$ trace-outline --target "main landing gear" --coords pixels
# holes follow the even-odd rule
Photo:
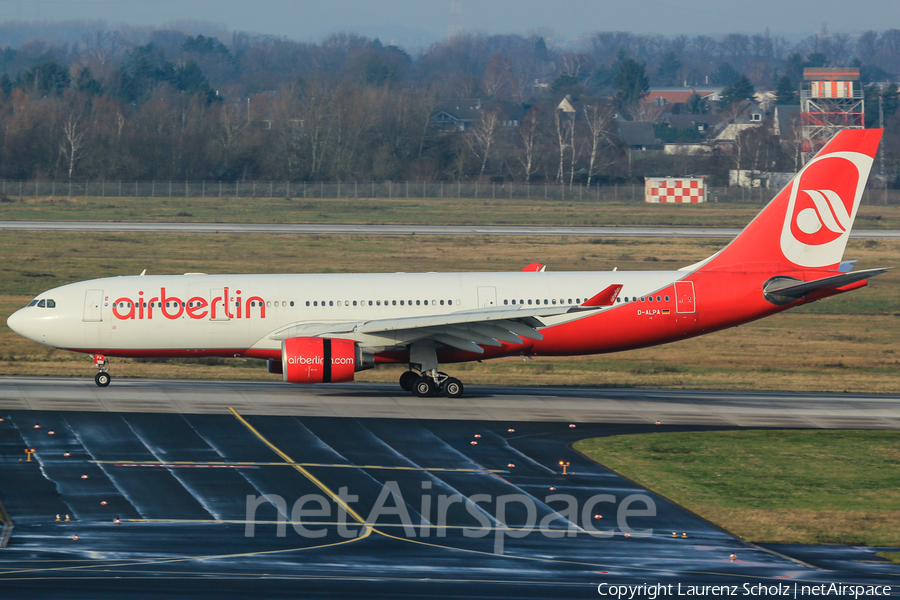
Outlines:
[[[95,384],[100,387],[105,387],[109,385],[111,381],[111,377],[108,372],[109,370],[109,363],[105,356],[100,354],[93,355],[93,367],[99,371],[95,376]]]
[[[399,383],[402,389],[411,392],[420,397],[443,395],[450,398],[457,398],[463,395],[464,387],[461,381],[444,373],[435,370],[418,372],[410,370],[403,373],[400,378]]]

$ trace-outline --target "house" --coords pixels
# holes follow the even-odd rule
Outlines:
[[[723,111],[718,115],[723,119],[716,127],[715,140],[723,142],[732,142],[736,140],[739,133],[749,128],[762,126],[764,119],[764,115],[755,101],[745,100],[737,103],[731,110]]]
[[[640,151],[645,151],[649,149],[657,149],[661,147],[661,141],[656,138],[654,131],[654,123],[647,121],[618,121],[618,132],[625,145],[630,149]]]
[[[714,128],[721,120],[720,116],[716,114],[673,114],[664,116],[662,123],[673,129],[693,129],[703,136],[710,130]]]
[[[498,111],[500,119],[499,127],[518,127],[526,111],[523,106],[508,102],[496,102],[490,101],[484,102],[479,99],[461,99],[441,103],[432,115],[431,120],[432,126],[442,131],[448,131],[465,132],[472,123],[477,122],[485,111]]]
[[[775,135],[784,138],[793,138],[799,130],[801,122],[801,109],[800,105],[776,105],[774,110],[773,131]]]
[[[643,100],[643,102],[648,102],[658,106],[666,106],[681,103],[686,103],[689,97],[695,93],[710,102],[719,101],[721,91],[725,88],[718,86],[696,86],[694,87],[667,87],[651,88],[648,94]]]

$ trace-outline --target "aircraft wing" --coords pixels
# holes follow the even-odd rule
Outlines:
[[[580,305],[557,305],[488,307],[442,314],[332,323],[306,323],[289,326],[270,335],[269,339],[278,341],[293,337],[303,337],[372,336],[394,340],[398,346],[425,339],[431,339],[451,347],[480,354],[484,352],[480,345],[501,346],[503,342],[520,345],[524,339],[541,340],[544,336],[536,329],[544,325],[540,319],[574,312],[593,311],[613,304],[622,286],[614,284]]]

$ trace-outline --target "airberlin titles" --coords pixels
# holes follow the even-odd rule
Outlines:
[[[173,320],[186,316],[193,319],[249,319],[258,313],[259,318],[266,318],[265,302],[258,296],[252,296],[242,300],[240,290],[236,291],[233,296],[229,295],[229,287],[224,287],[220,296],[215,297],[210,301],[197,295],[185,301],[175,296],[167,295],[165,287],[161,287],[159,295],[148,298],[143,291],[139,291],[137,299],[122,297],[115,300],[112,305],[112,313],[118,320],[147,320],[157,318],[158,313],[165,318]]]

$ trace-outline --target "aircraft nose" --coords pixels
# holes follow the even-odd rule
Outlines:
[[[7,326],[16,333],[26,338],[34,340],[32,319],[30,318],[25,309],[20,309],[7,318]]]

